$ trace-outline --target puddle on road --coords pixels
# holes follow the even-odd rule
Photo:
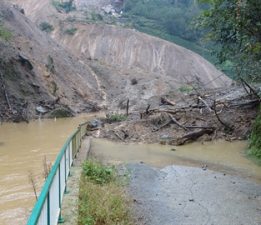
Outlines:
[[[0,125],[0,225],[9,225],[13,224],[18,225],[24,225],[29,214],[33,206],[35,199],[32,187],[29,182],[29,171],[31,171],[37,184],[38,193],[40,192],[43,181],[43,160],[45,156],[49,162],[54,162],[58,153],[65,141],[69,136],[77,127],[81,123],[86,121],[89,119],[94,117],[94,115],[83,115],[78,117],[53,120],[39,120],[33,121],[28,124],[24,123],[14,124],[16,123],[4,123]]]
[[[170,165],[180,165],[200,167],[207,165],[209,169],[221,172],[253,179],[256,181],[261,183],[261,167],[257,166],[250,160],[246,158],[245,153],[247,146],[247,142],[244,141],[230,142],[223,141],[207,142],[203,144],[199,143],[195,143],[183,146],[176,147],[172,146],[152,144],[127,144],[117,143],[101,139],[93,139],[92,144],[92,154],[103,161],[115,164],[124,163],[136,163],[143,162],[156,167],[164,167]]]

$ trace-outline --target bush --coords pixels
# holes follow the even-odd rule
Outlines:
[[[68,13],[76,9],[75,8],[73,5],[73,1],[65,2],[60,2],[56,0],[54,0],[52,3],[54,7],[55,7],[58,12],[64,11],[62,12]]]
[[[41,22],[39,26],[42,31],[49,33],[53,31],[54,29],[54,27],[50,24],[47,22],[42,22],[42,24]]]
[[[105,166],[100,163],[95,162],[91,161],[86,161],[83,166],[83,173],[88,179],[96,184],[98,184],[102,185],[107,184],[111,182],[115,179],[115,176],[116,172],[114,167],[106,166]]]
[[[118,122],[125,121],[127,119],[127,115],[115,113],[115,114],[106,115],[108,123],[109,122]]]
[[[83,172],[81,177],[79,199],[79,206],[78,225],[113,225],[118,224],[125,225],[129,225],[133,224],[130,218],[130,213],[128,207],[128,202],[124,193],[119,177],[116,176],[116,170],[114,167],[106,166],[102,165],[102,164],[90,161],[86,161],[83,166]]]
[[[259,114],[256,119],[254,124],[253,127],[250,139],[250,149],[249,154],[257,158],[257,159],[261,159],[261,115]]]
[[[184,93],[188,93],[192,91],[193,91],[193,87],[192,87],[188,85],[183,85],[185,86],[181,86],[179,89],[180,92]]]
[[[12,35],[12,33],[6,28],[2,25],[0,23],[0,39],[7,41],[11,39]]]
[[[70,28],[68,29],[67,29],[63,32],[66,34],[70,35],[74,35],[76,33],[77,29],[78,28]]]

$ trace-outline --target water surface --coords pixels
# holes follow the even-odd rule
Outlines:
[[[21,123],[17,124],[13,123],[4,123],[0,125],[0,225],[12,225],[10,224],[20,225],[25,224],[27,218],[35,202],[35,196],[31,185],[29,181],[29,173],[33,174],[34,179],[36,183],[38,193],[40,192],[44,179],[44,168],[43,163],[45,156],[49,163],[53,163],[58,153],[65,141],[69,136],[77,127],[81,123],[94,116],[92,115],[84,115],[79,117],[53,120],[38,120],[28,123]]]

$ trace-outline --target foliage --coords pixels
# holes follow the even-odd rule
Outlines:
[[[192,91],[193,91],[193,87],[192,87],[188,85],[183,85],[185,86],[181,86],[179,89],[179,91],[184,93],[188,93]]]
[[[54,29],[54,27],[50,24],[47,22],[42,22],[42,24],[41,22],[39,26],[42,31],[49,33],[53,31]]]
[[[194,0],[150,0],[146,1],[134,0],[126,0],[124,4],[123,13],[124,18],[120,18],[129,26],[134,28],[140,31],[175,43],[193,51],[199,54],[212,63],[217,65],[217,67],[227,73],[231,74],[230,68],[223,66],[223,64],[219,64],[216,56],[209,50],[209,45],[201,41],[206,31],[198,28],[195,24],[195,19],[201,14],[203,10],[207,8],[207,3],[199,3]],[[218,49],[218,46],[214,47]]]
[[[111,114],[106,116],[108,121],[109,122],[118,122],[125,121],[127,119],[127,115],[115,113],[113,114]]]
[[[253,127],[250,139],[250,149],[249,154],[261,160],[261,114],[259,114],[256,119]]]
[[[78,225],[107,225],[116,224],[127,225],[131,225],[130,213],[128,207],[128,203],[124,194],[123,187],[119,183],[119,177],[115,176],[116,172],[113,167],[103,166],[102,164],[89,161],[84,163],[82,176],[81,177],[79,200],[79,210]]]
[[[5,41],[9,41],[11,39],[12,35],[12,33],[0,23],[0,39],[4,40]]]
[[[243,76],[253,81],[260,81],[261,79],[260,73],[261,73],[261,16],[261,6],[260,1],[252,0],[233,0],[229,1],[225,0],[201,0],[201,2],[209,3],[211,7],[205,11],[200,17],[198,21],[198,26],[206,30],[207,32],[206,39],[217,44],[218,47],[214,51],[221,63],[225,62],[227,60],[232,62],[234,71],[238,77]]]
[[[158,27],[161,30],[170,35],[174,35],[193,42],[198,41],[200,37],[200,33],[194,29],[190,26],[192,21],[195,16],[199,15],[201,10],[201,6],[192,0],[179,0],[175,1],[169,0],[152,0],[148,1],[132,0],[126,0],[124,7],[124,11],[127,15],[135,18],[134,25],[137,29],[138,27],[143,26],[154,28]],[[145,20],[148,22],[145,25]]]
[[[75,6],[73,4],[73,0],[72,0],[65,2],[61,2],[58,0],[53,0],[52,3],[54,7],[55,7],[58,12],[63,12],[68,13],[74,10],[75,10]]]
[[[101,163],[90,161],[86,161],[83,165],[83,174],[89,178],[94,183],[102,185],[107,184],[115,180],[115,176],[116,172],[114,167],[106,166],[102,165]]]
[[[76,33],[77,29],[78,28],[70,28],[68,29],[67,29],[63,32],[66,34],[70,35],[74,35]]]

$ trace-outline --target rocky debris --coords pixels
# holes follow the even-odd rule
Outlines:
[[[90,130],[100,128],[103,126],[103,122],[102,121],[98,119],[93,119],[95,120],[91,120],[88,124],[88,129],[92,129]]]
[[[170,95],[167,99],[176,104],[162,104],[162,101],[159,102],[157,107],[150,109],[149,105],[141,111],[130,112],[127,121],[106,124],[100,131],[100,137],[107,138],[118,141],[131,142],[140,142],[157,143],[175,145],[181,145],[195,141],[210,141],[216,139],[225,139],[229,141],[247,139],[251,129],[251,125],[257,115],[258,107],[260,100],[256,98],[253,94],[247,94],[241,86],[236,86],[229,91],[226,89],[220,89],[197,92],[192,92],[189,94],[184,94],[177,98],[173,101]],[[229,96],[233,96],[233,92],[239,97],[231,99]],[[243,94],[238,95],[239,91]]]
[[[12,33],[12,38],[8,41],[4,41],[0,38],[0,117],[2,121],[27,121],[33,118],[37,118],[39,114],[45,114],[45,116],[58,116],[62,115],[71,116],[76,114],[74,113],[88,112],[100,110],[98,103],[101,98],[101,94],[97,87],[97,81],[91,72],[89,66],[82,63],[66,50],[38,29],[36,25],[34,24],[20,12],[18,8],[10,5],[8,3],[0,2],[0,10],[1,22],[5,28]]]
[[[44,114],[48,112],[48,108],[47,110],[46,108],[42,106],[38,106],[37,105],[36,110],[39,114]]]

